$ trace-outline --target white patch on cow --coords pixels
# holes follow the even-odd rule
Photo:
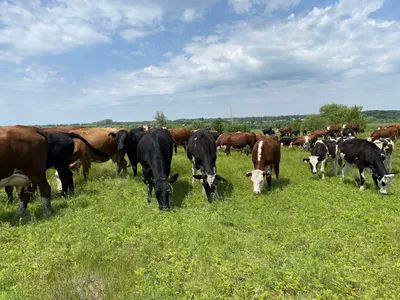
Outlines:
[[[346,128],[346,124],[343,124],[342,128],[345,129]]]
[[[261,170],[253,170],[251,173],[251,179],[253,183],[253,189],[254,193],[259,194],[261,193],[261,189],[263,185],[264,181],[264,172]]]
[[[309,158],[309,162],[312,167],[312,172],[313,174],[317,174],[318,157],[319,156],[310,156]]]
[[[28,186],[30,183],[30,179],[20,171],[16,169],[15,169],[13,174],[11,176],[0,180],[0,188],[5,188],[3,187],[10,186],[21,187]]]
[[[262,151],[263,141],[259,141],[261,142],[258,144],[258,150],[257,154],[258,152],[257,157],[259,163],[261,161]]]
[[[195,137],[194,140],[196,141],[198,138],[199,137]]]
[[[394,174],[387,174],[383,176],[381,180],[378,180],[378,186],[380,189],[380,193],[383,194],[387,194],[388,192],[388,190],[392,183],[393,182]]]
[[[328,125],[327,130],[330,130],[332,128],[329,126]]]
[[[213,185],[216,175],[216,174],[211,175],[207,174],[207,184],[211,187]]]
[[[55,174],[55,175],[57,183],[57,189],[60,193],[62,190],[62,183],[59,177],[58,171],[56,169]]]

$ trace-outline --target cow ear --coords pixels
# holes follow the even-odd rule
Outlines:
[[[226,180],[226,179],[217,174],[216,174],[215,178],[218,180],[222,181],[223,182],[227,181]]]
[[[305,163],[309,163],[310,159],[308,158],[304,158],[303,161]]]
[[[243,174],[247,177],[248,177],[252,176],[252,172],[246,172]]]
[[[194,177],[192,178],[199,179],[200,180],[205,178],[205,175],[197,174],[192,176]]]
[[[179,175],[180,174],[175,174],[169,178],[168,181],[169,183],[173,183],[178,179]]]
[[[115,138],[116,137],[116,133],[112,132],[108,134],[108,137],[111,138]]]

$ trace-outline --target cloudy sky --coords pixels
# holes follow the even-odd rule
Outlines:
[[[400,1],[392,0],[142,0],[0,0],[0,125],[90,122],[108,118],[118,121],[152,120],[156,110],[162,110],[169,119],[200,117],[230,117],[230,105],[234,116],[266,116],[315,113],[322,104],[334,102],[350,105],[362,105],[365,110],[378,109],[400,109]]]

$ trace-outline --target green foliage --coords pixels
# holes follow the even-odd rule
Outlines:
[[[296,119],[292,121],[289,125],[293,130],[299,130],[301,129],[301,125],[302,125],[300,120],[298,119]]]
[[[75,177],[75,195],[66,200],[59,198],[53,169],[47,172],[53,192],[53,215],[49,220],[42,219],[41,202],[37,199],[30,204],[21,222],[13,220],[18,204],[7,204],[6,193],[0,193],[0,244],[1,269],[0,276],[0,299],[350,299],[396,299],[400,295],[398,259],[400,241],[399,182],[397,177],[388,196],[379,195],[371,177],[366,173],[367,188],[360,193],[349,171],[344,184],[340,184],[340,178],[333,176],[329,163],[326,169],[326,180],[322,181],[311,174],[309,167],[300,161],[310,154],[298,149],[282,148],[280,187],[273,181],[272,191],[265,190],[257,197],[253,196],[251,180],[242,175],[253,168],[251,158],[235,152],[229,157],[219,151],[217,160],[218,172],[229,181],[219,185],[220,199],[210,204],[202,194],[201,183],[191,184],[191,164],[181,147],[173,158],[171,173],[179,172],[180,178],[173,185],[172,212],[160,212],[155,198],[148,205],[140,165],[138,178],[114,179],[115,166],[112,162],[92,164],[89,182],[84,182],[81,173]],[[396,155],[393,162],[395,170],[399,168],[400,157]]]
[[[167,118],[162,111],[156,111],[154,118],[155,126],[160,127],[166,126],[167,122]]]
[[[250,132],[251,130],[250,125],[246,123],[229,123],[225,125],[226,129],[226,132],[239,132],[237,131],[246,132]]]
[[[309,115],[302,123],[302,129],[311,130],[315,130],[319,129],[326,128],[328,122],[327,119],[319,115],[313,114],[315,115]]]
[[[222,132],[224,131],[224,126],[223,122],[221,118],[219,118],[215,119],[212,123],[212,129],[217,131]]]

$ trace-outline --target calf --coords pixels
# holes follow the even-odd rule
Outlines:
[[[261,130],[264,135],[274,135],[275,133],[275,131],[271,128],[273,127],[267,127],[269,128],[264,128],[266,129]]]
[[[0,166],[0,188],[8,186],[16,186],[20,196],[19,208],[17,214],[22,215],[28,205],[29,197],[27,194],[27,187],[31,182],[34,187],[38,187],[43,206],[44,215],[48,217],[51,213],[51,188],[46,179],[46,163],[48,148],[48,141],[45,133],[37,128],[28,126],[8,126],[0,128]]]
[[[149,204],[151,201],[153,187],[154,187],[160,210],[170,209],[170,205],[169,201],[171,190],[170,184],[174,182],[178,179],[179,174],[175,174],[169,178],[171,164],[173,152],[173,141],[170,133],[166,130],[158,128],[152,128],[141,138],[137,146],[137,151],[138,159],[143,168],[144,182],[147,186],[148,190],[147,200]]]
[[[336,141],[326,140],[318,140],[314,145],[311,154],[308,158],[304,158],[302,162],[309,163],[311,172],[313,174],[318,174],[317,168],[319,163],[321,164],[320,171],[323,179],[325,179],[324,171],[325,169],[325,165],[328,160],[332,161],[334,176],[337,176],[338,164],[339,157],[338,154],[338,149]]]
[[[264,176],[266,176],[268,188],[268,191],[271,190],[271,182],[272,168],[274,168],[277,184],[279,181],[279,176],[280,150],[280,146],[278,140],[267,137],[264,137],[258,141],[253,149],[252,156],[254,170],[249,172],[245,172],[245,176],[250,177],[253,183],[253,190],[255,194],[261,194],[261,188],[263,185],[264,180]]]
[[[343,184],[346,170],[350,167],[354,177],[358,181],[357,176],[351,167],[355,165],[358,169],[360,174],[360,190],[364,190],[365,177],[364,172],[366,170],[371,173],[375,184],[380,190],[380,194],[387,194],[389,186],[392,184],[395,173],[388,172],[385,167],[381,155],[381,150],[372,142],[361,139],[348,139],[338,144],[338,149],[339,149],[341,158],[346,162],[342,169],[342,174],[341,181]]]
[[[205,191],[208,201],[211,202],[218,195],[216,183],[219,181],[225,182],[227,180],[216,173],[216,161],[217,157],[216,152],[216,144],[213,138],[209,132],[205,130],[200,130],[191,133],[188,144],[187,151],[187,157],[192,163],[192,172],[193,174],[192,185],[196,179],[202,180],[203,188],[203,194]],[[200,171],[201,174],[196,174],[196,171]]]

